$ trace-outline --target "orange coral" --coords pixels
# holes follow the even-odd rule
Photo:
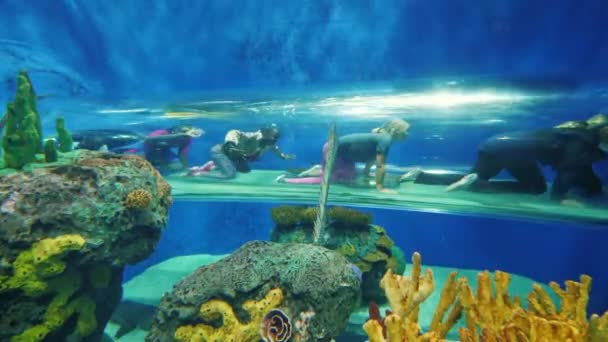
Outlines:
[[[429,331],[421,334],[418,323],[418,312],[420,304],[430,295],[434,287],[432,273],[428,268],[425,275],[421,277],[421,263],[419,253],[413,253],[413,268],[411,276],[394,275],[389,269],[382,279],[381,283],[393,311],[382,322],[376,317],[371,317],[363,326],[371,342],[399,341],[403,342],[422,341],[443,341],[449,330],[464,311],[466,319],[466,327],[459,330],[460,340],[464,342],[520,341],[524,342],[545,341],[594,342],[608,341],[608,311],[601,316],[593,315],[588,321],[586,312],[591,284],[591,277],[582,274],[580,282],[568,281],[564,290],[555,281],[549,284],[560,299],[559,305],[553,303],[548,293],[536,283],[528,296],[528,309],[523,308],[518,297],[511,298],[508,293],[510,274],[499,271],[494,272],[493,285],[490,271],[485,271],[478,274],[477,291],[474,295],[465,277],[456,280],[456,272],[451,273],[442,291]],[[449,310],[448,318],[443,322],[444,317]],[[383,332],[382,323],[386,326],[386,333]]]
[[[128,194],[125,200],[125,207],[132,209],[144,209],[148,208],[151,204],[153,200],[152,194],[148,191],[144,189],[137,189],[128,193]]]

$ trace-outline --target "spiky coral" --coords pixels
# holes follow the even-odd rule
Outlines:
[[[215,328],[209,325],[203,324],[190,325],[179,327],[176,331],[174,336],[178,341],[187,342],[212,341],[257,342],[260,338],[259,333],[261,324],[265,314],[269,311],[276,308],[283,300],[283,293],[280,288],[276,288],[269,291],[267,295],[259,301],[251,300],[246,301],[243,305],[243,309],[249,314],[250,320],[246,323],[241,323],[236,316],[231,306],[227,302],[220,300],[212,300],[201,305],[199,314],[201,318],[207,321],[222,320],[222,324],[220,328]]]
[[[128,193],[125,200],[125,207],[133,209],[147,209],[151,204],[153,200],[152,194],[148,191],[144,189],[137,189]]]

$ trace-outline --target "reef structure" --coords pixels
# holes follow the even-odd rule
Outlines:
[[[527,307],[523,306],[519,297],[510,297],[508,291],[511,275],[501,271],[494,272],[494,287],[490,272],[485,271],[478,274],[477,291],[475,296],[465,277],[456,280],[457,272],[452,272],[444,285],[428,331],[422,331],[418,321],[418,316],[421,303],[425,301],[435,289],[435,285],[432,269],[427,269],[423,274],[421,270],[421,256],[415,252],[412,257],[412,271],[410,275],[397,275],[388,270],[381,282],[391,307],[383,319],[376,307],[370,307],[370,318],[363,327],[371,342],[401,341],[406,342],[443,341],[452,327],[463,317],[467,325],[459,329],[460,342],[492,341],[512,341],[519,342],[552,341],[597,342],[608,340],[608,311],[601,316],[594,314],[587,320],[587,306],[592,278],[586,275],[581,276],[580,282],[567,281],[565,290],[553,282],[549,284],[560,299],[559,305],[554,302],[546,291],[536,283],[527,298]]]
[[[336,206],[328,209],[328,224],[324,230],[324,236],[320,238],[320,245],[329,249],[334,250],[341,254],[362,271],[362,298],[365,303],[372,301],[379,303],[385,301],[384,293],[379,286],[380,279],[388,269],[400,275],[405,269],[405,262],[403,252],[394,243],[382,227],[371,224],[373,216],[353,209]],[[271,216],[275,224],[271,234],[271,241],[285,243],[313,243],[313,228],[317,207],[293,206],[279,206],[271,209]]]
[[[28,171],[5,170],[0,177],[0,297],[0,340],[13,342],[26,341],[98,341],[102,335],[103,329],[120,300],[123,266],[143,260],[153,251],[167,222],[168,209],[171,203],[170,187],[155,169],[142,157],[80,150],[62,154],[54,164],[37,164]]]
[[[322,247],[313,245],[254,241],[247,243],[229,256],[217,262],[200,268],[174,286],[173,291],[164,295],[156,312],[146,341],[213,341],[258,342],[263,338],[267,341],[328,341],[344,330],[349,316],[355,307],[360,294],[360,280],[352,265],[340,254]]]

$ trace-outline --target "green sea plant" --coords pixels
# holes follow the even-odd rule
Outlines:
[[[64,153],[72,151],[73,143],[73,139],[71,135],[65,126],[65,119],[59,116],[56,120],[56,126],[57,138],[59,146],[59,151]]]
[[[36,106],[36,96],[32,84],[26,71],[21,71],[17,78],[17,91],[14,101],[7,105],[5,130],[2,143],[4,163],[7,168],[21,169],[26,164],[36,161],[36,154],[43,152],[41,123]]]
[[[44,147],[44,151],[45,161],[48,163],[56,162],[58,159],[58,154],[57,150],[56,143],[53,139],[49,139],[45,141]]]

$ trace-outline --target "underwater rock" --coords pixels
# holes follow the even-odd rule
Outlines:
[[[60,159],[52,164],[38,164],[26,172],[10,172],[0,175],[0,258],[4,265],[0,271],[0,341],[97,341],[101,337],[103,329],[120,299],[122,291],[121,284],[123,267],[146,258],[154,249],[167,222],[168,208],[171,202],[170,187],[152,166],[141,157],[86,151],[76,151],[60,155]],[[126,201],[128,194],[137,190],[144,190],[152,195],[152,201],[144,208],[128,208]]]
[[[395,273],[400,274],[405,270],[405,261],[403,253],[393,242],[382,227],[371,224],[372,216],[353,209],[341,207],[331,207],[328,211],[329,224],[324,230],[325,236],[320,238],[322,246],[336,251],[344,256],[362,271],[362,290],[364,305],[371,301],[382,303],[386,301],[384,294],[379,285],[380,279],[389,268]],[[313,239],[313,228],[316,211],[316,207],[292,206],[281,206],[270,209],[275,226],[271,233],[271,242],[310,243]]]
[[[210,340],[256,342],[260,340],[260,328],[266,314],[278,308],[289,320],[291,333],[302,341],[326,341],[338,335],[345,327],[349,316],[355,307],[360,294],[360,281],[351,264],[340,254],[319,246],[306,244],[281,244],[269,242],[254,241],[246,244],[229,256],[215,263],[200,268],[176,285],[171,293],[164,296],[154,318],[151,330],[145,341],[189,341],[193,335],[206,336]]]

